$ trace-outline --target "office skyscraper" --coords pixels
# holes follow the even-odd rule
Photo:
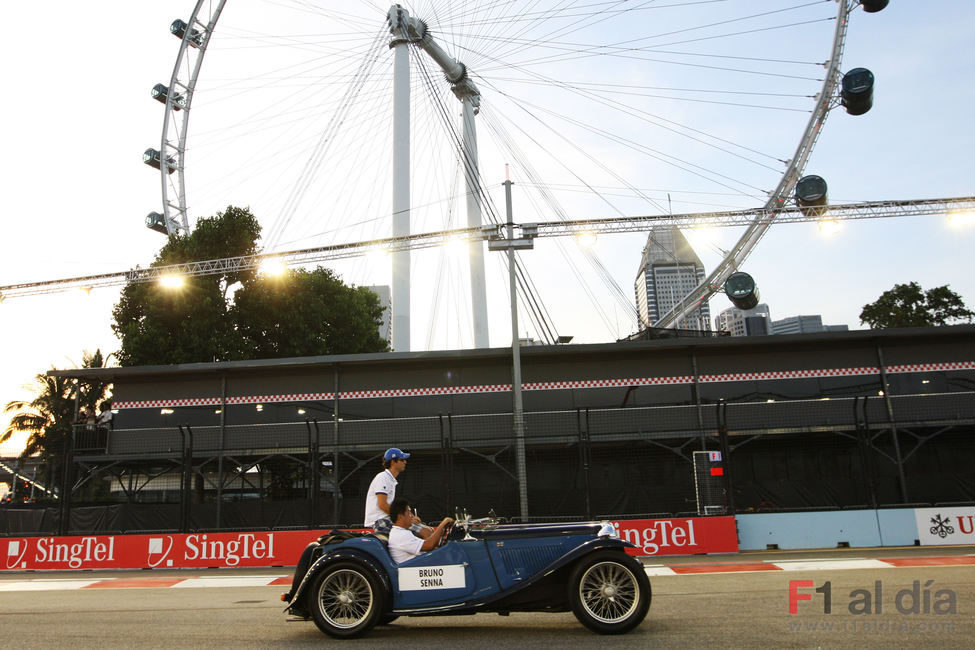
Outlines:
[[[721,331],[727,331],[733,336],[758,336],[771,334],[771,321],[769,308],[767,304],[761,303],[751,310],[742,310],[735,307],[731,307],[723,310],[715,318],[715,329]]]
[[[673,226],[652,228],[643,252],[635,284],[635,290],[640,330],[650,326],[670,310],[706,278],[702,262],[678,228]],[[677,328],[711,331],[710,306],[705,302],[699,309],[689,314],[676,324]]]

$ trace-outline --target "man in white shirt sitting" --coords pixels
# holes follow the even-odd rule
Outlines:
[[[413,522],[413,514],[408,501],[404,498],[395,498],[390,506],[389,512],[393,525],[388,535],[388,548],[393,561],[399,564],[438,547],[448,525],[453,523],[453,518],[445,517],[426,539],[416,536],[410,529]]]

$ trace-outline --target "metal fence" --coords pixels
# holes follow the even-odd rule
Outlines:
[[[288,423],[114,430],[79,428],[64,461],[57,498],[31,507],[0,507],[0,533],[10,535],[361,526],[367,485],[381,467],[381,453],[392,445],[413,453],[397,492],[410,498],[420,515],[432,520],[464,507],[475,517],[491,510],[503,518],[528,521],[725,514],[754,511],[873,507],[975,501],[975,391],[924,395],[884,396],[536,412],[525,413],[525,468],[519,475],[511,413],[363,420],[308,420]],[[520,493],[527,493],[528,513],[520,512]]]

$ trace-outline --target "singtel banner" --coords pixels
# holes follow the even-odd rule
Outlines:
[[[975,507],[951,507],[947,508],[934,508],[914,509],[920,545],[940,545],[971,544],[975,543]]]
[[[295,566],[305,546],[327,531],[321,530],[296,531],[130,535],[98,535],[63,537],[38,537],[0,538],[0,571],[125,569]],[[672,555],[738,551],[734,517],[710,517],[648,520],[628,520],[613,522],[622,539],[632,542],[638,547],[628,551],[633,555]]]
[[[71,537],[28,537],[0,539],[0,568],[7,570],[71,570],[234,567],[261,567],[294,565],[306,545],[325,531],[304,530],[300,531],[136,535],[98,535]]]
[[[629,554],[639,556],[672,555],[683,555],[709,553],[729,553],[738,551],[738,545],[736,524],[734,516],[716,516],[714,517],[661,519],[647,520],[622,520],[612,522],[622,539],[632,543],[638,548],[626,550]]]

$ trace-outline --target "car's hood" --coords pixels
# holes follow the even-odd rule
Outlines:
[[[570,523],[517,524],[507,524],[472,528],[470,535],[479,539],[511,539],[541,537],[586,535],[597,536],[604,525],[596,522],[572,522]]]

